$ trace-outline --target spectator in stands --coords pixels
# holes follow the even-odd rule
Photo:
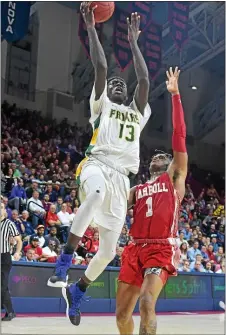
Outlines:
[[[193,218],[192,221],[191,219],[189,223],[191,228],[194,228],[198,226],[201,227],[202,222],[201,221],[197,216],[197,214],[195,211],[193,214]]]
[[[194,261],[190,263],[190,267],[191,271],[195,266],[196,261],[197,262],[200,262],[201,264],[200,269],[203,270],[204,270],[204,267],[202,263],[203,263],[203,259],[201,254],[197,254],[195,258],[195,261]]]
[[[51,228],[50,226],[49,234],[44,236],[45,240],[45,242],[44,247],[48,245],[49,243],[49,241],[54,241],[56,245],[57,250],[58,249],[60,245],[60,241],[59,240],[56,236],[57,236],[57,228],[53,226]]]
[[[63,202],[63,198],[59,196],[57,199],[56,209],[56,213],[60,212],[61,210],[61,209]]]
[[[95,232],[93,237],[92,240],[93,241],[89,241],[86,243],[86,247],[89,252],[89,253],[96,254],[97,250],[98,252],[99,246],[99,233],[97,232]]]
[[[61,211],[57,213],[58,219],[59,219],[61,223],[60,230],[62,234],[63,242],[66,243],[69,232],[69,231],[71,224],[71,219],[70,215],[67,211],[67,204],[65,203],[63,203],[61,207]]]
[[[54,226],[58,226],[61,225],[61,222],[58,217],[56,213],[56,207],[53,203],[50,207],[50,209],[48,213],[47,212],[46,223],[47,228]]]
[[[213,245],[209,244],[208,247],[207,252],[209,259],[211,263],[212,264],[216,263],[216,259],[213,251]]]
[[[17,185],[16,185],[13,187],[9,197],[9,206],[15,209],[19,212],[20,207],[21,205],[25,205],[26,203],[27,198],[25,190],[23,187],[23,181],[22,179],[18,179],[17,181]]]
[[[49,195],[47,194],[45,194],[43,199],[42,202],[43,207],[46,213],[48,213],[49,209],[50,209],[51,203],[49,197]]]
[[[187,200],[192,200],[194,199],[194,195],[191,189],[191,188],[190,184],[186,184],[185,194],[184,201],[187,202],[189,201]]]
[[[46,261],[50,263],[55,263],[57,258],[57,254],[55,250],[56,250],[56,244],[53,240],[49,240],[49,242],[48,246],[44,247],[42,250],[43,255],[42,256],[40,259],[41,262]]]
[[[188,260],[186,259],[185,258],[181,264],[181,267],[178,268],[178,271],[183,272],[189,272],[191,271],[190,266],[190,264]]]
[[[72,191],[71,189],[70,195],[67,195],[64,200],[64,202],[70,202],[72,206],[74,200],[75,202],[76,199],[76,191],[74,188]]]
[[[5,191],[7,196],[9,195],[16,181],[16,180],[13,176],[13,172],[12,168],[9,167],[8,170],[7,174],[5,176],[6,182],[5,187]]]
[[[196,255],[201,255],[201,251],[199,249],[199,242],[197,241],[195,241],[193,247],[191,247],[188,251],[188,259],[192,262],[194,262],[196,259]]]
[[[180,259],[180,263],[184,262],[183,261],[188,259],[188,245],[187,241],[183,242],[182,242],[180,246],[180,252],[181,250]]]
[[[219,247],[219,245],[217,243],[217,238],[216,237],[212,237],[211,242],[212,247],[213,245],[213,252],[216,253],[218,251]]]
[[[128,228],[129,230],[131,226],[131,218],[133,218],[133,209],[129,209],[127,213],[126,220],[126,224]]]
[[[38,182],[36,180],[32,180],[32,182],[31,186],[26,189],[27,198],[29,198],[27,199],[31,198],[34,192],[35,191],[36,191],[40,194],[42,193],[40,188],[39,187]]]
[[[94,256],[92,253],[87,253],[85,257],[85,259],[81,264],[81,265],[88,266],[88,265]]]
[[[18,212],[17,210],[13,210],[12,213],[12,223],[13,221],[16,226],[20,234],[20,235],[24,235],[25,231],[25,228],[22,222],[19,217]]]
[[[44,234],[45,230],[44,225],[38,225],[37,230],[37,234],[33,235],[38,238],[39,242],[39,246],[42,248],[44,246],[45,242]]]
[[[205,272],[205,271],[202,267],[202,265],[200,261],[196,261],[194,267],[191,271],[192,272]]]
[[[192,235],[191,231],[190,230],[190,225],[188,224],[186,224],[184,229],[183,230],[184,235],[184,239],[188,241],[188,239],[189,241]]]
[[[116,267],[120,267],[121,265],[121,257],[124,250],[124,248],[122,247],[117,247],[116,250],[116,254],[114,258],[109,265],[110,266]]]
[[[225,257],[225,253],[224,252],[223,247],[219,246],[217,251],[215,255],[216,261],[219,265]]]
[[[127,228],[125,225],[122,229],[122,231],[119,238],[118,243],[121,247],[122,247],[126,246],[129,240],[129,238],[127,232]]]
[[[36,262],[37,260],[35,258],[35,250],[33,249],[29,249],[26,251],[26,255],[20,259],[20,261],[29,262]]]
[[[7,218],[10,219],[12,218],[12,210],[9,208],[8,203],[8,199],[5,195],[3,198],[2,196],[2,202],[4,203],[7,214]]]
[[[13,178],[20,178],[21,177],[21,173],[20,172],[17,168],[16,163],[13,163],[12,161],[11,166],[13,173]]]
[[[216,198],[220,200],[219,194],[218,193],[215,188],[213,184],[212,183],[208,189],[207,188],[206,194],[209,201],[211,198]]]
[[[39,260],[39,259],[42,255],[42,249],[39,245],[39,238],[36,236],[31,236],[30,241],[30,243],[26,246],[24,248],[24,252],[27,252],[27,250],[32,249],[34,250],[35,254],[34,259]]]
[[[224,233],[225,228],[224,224],[221,224],[219,228],[218,237],[218,242],[219,246],[224,246],[225,244],[225,231]]]
[[[206,268],[205,272],[208,273],[213,273],[212,269],[212,265],[211,262],[207,262],[206,264]]]
[[[46,189],[45,193],[44,191],[44,196],[47,195],[49,196],[49,201],[52,202],[52,203],[57,201],[57,194],[55,190],[53,190],[53,188],[52,184],[47,184]]]
[[[179,246],[180,247],[182,243],[186,243],[188,247],[188,242],[184,239],[184,235],[183,231],[180,231],[179,236],[180,237],[176,239],[178,247]]]
[[[32,224],[34,229],[37,227],[39,220],[43,218],[46,212],[45,211],[43,207],[42,203],[39,199],[39,192],[35,191],[34,190],[32,197],[28,200],[27,205],[28,211],[31,211],[33,215],[32,218]]]
[[[205,263],[209,261],[209,257],[207,251],[207,249],[205,245],[202,245],[201,250],[201,254],[203,263]]]
[[[35,234],[34,228],[33,228],[31,223],[29,220],[28,222],[29,214],[27,210],[25,210],[22,212],[21,221],[23,225],[24,225],[25,229],[24,235],[27,236],[29,236]]]
[[[220,274],[225,273],[225,259],[221,262],[220,267],[221,268],[214,273],[219,273]]]

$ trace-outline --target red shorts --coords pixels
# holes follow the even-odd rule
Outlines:
[[[122,256],[121,267],[119,276],[118,280],[129,284],[141,287],[144,279],[145,270],[151,268],[159,268],[163,271],[152,271],[159,275],[163,282],[165,284],[169,276],[176,276],[177,274],[176,268],[179,261],[178,247],[172,246],[173,245],[147,244],[144,245],[140,244],[134,244],[132,243],[124,249]]]

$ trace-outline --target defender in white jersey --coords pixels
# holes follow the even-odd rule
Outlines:
[[[63,252],[57,262],[54,275],[48,280],[48,285],[54,287],[63,287],[63,294],[67,304],[67,314],[72,324],[76,325],[80,324],[80,304],[87,288],[102,272],[115,256],[117,242],[124,223],[127,207],[127,200],[129,196],[130,185],[128,177],[129,173],[137,174],[139,166],[139,144],[140,134],[150,116],[151,112],[148,102],[149,84],[148,70],[137,43],[139,32],[140,18],[135,12],[131,16],[131,23],[128,18],[128,36],[133,56],[138,83],[131,106],[126,106],[127,94],[126,82],[121,78],[116,77],[106,80],[107,72],[107,65],[104,53],[96,32],[93,11],[90,7],[90,3],[84,2],[80,7],[87,26],[90,48],[90,54],[95,73],[95,82],[90,101],[91,116],[90,121],[93,127],[93,136],[86,152],[86,157],[80,164],[76,173],[76,177],[80,185],[80,196],[82,203],[74,219],[68,239]],[[100,244],[98,251],[91,261],[83,276],[77,283],[67,286],[67,272],[70,267],[74,251],[92,219],[99,225]]]

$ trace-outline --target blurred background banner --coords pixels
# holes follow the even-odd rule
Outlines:
[[[161,68],[162,64],[162,26],[153,22],[152,21],[141,36],[142,39],[143,53],[149,72],[151,78],[153,81],[156,77]]]
[[[131,62],[132,60],[132,55],[128,39],[127,17],[129,17],[129,12],[125,11],[122,10],[116,7],[114,15],[114,26],[113,43],[113,47],[116,60],[118,64],[122,71],[124,71]]]
[[[89,45],[88,36],[87,28],[82,16],[82,14],[79,14],[79,29],[78,34],[81,42],[83,46],[88,57],[90,57]],[[96,23],[95,27],[100,40],[101,42],[102,34],[102,30],[103,26],[104,25]]]
[[[147,1],[136,1],[129,4],[129,12],[131,13],[136,12],[140,15],[141,19],[140,24],[140,29],[142,32],[144,28],[145,29],[150,22],[151,18],[151,13],[152,3]]]
[[[30,8],[31,4],[29,1],[15,2],[9,2],[3,1],[5,2],[1,2],[1,30],[2,40],[4,39],[8,42],[12,42],[17,41],[23,38],[27,34],[29,25]]]
[[[168,7],[169,11],[169,14],[170,32],[175,43],[178,48],[181,49],[186,42],[188,38],[188,34],[189,6],[189,2],[173,1],[169,3]]]

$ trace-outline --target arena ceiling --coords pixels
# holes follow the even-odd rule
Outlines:
[[[157,2],[152,2],[153,6],[152,11],[152,16],[156,22],[163,25],[163,64],[162,69],[158,77],[152,84],[152,89],[150,97],[152,104],[157,100],[162,98],[165,92],[165,69],[169,66],[179,65],[183,72],[190,72],[189,78],[192,77],[194,82],[196,78],[196,69],[201,68],[209,72],[224,84],[225,70],[225,4],[223,1],[209,2],[191,2],[189,20],[189,40],[180,53],[173,45],[169,30],[167,2]],[[82,47],[78,57],[75,61],[75,67],[73,73],[74,78],[76,78],[72,93],[77,97],[78,102],[89,96],[93,80],[93,71],[89,60],[84,58],[84,52]],[[112,54],[111,36],[112,34],[112,19],[104,25],[104,37],[103,44],[106,54]],[[204,93],[196,93],[196,98],[187,102],[191,114],[197,113],[200,106],[204,107],[204,101],[200,103],[200,97],[206,99]],[[129,83],[129,93],[132,94],[136,85],[136,79],[133,67],[131,65],[122,75]],[[119,69],[112,55],[108,60],[110,75],[119,73]],[[157,129],[161,124],[163,117],[160,112],[152,116],[152,124]],[[66,1],[58,3],[79,10],[80,2],[71,2]],[[202,139],[208,134],[208,138],[215,134],[210,134],[213,130],[210,124],[206,126],[206,131],[197,131],[202,134]],[[221,144],[224,137],[223,127],[219,127],[220,133],[217,137]],[[128,6],[128,2],[118,2],[117,5],[123,9]],[[184,85],[189,87],[189,80],[187,75]],[[214,112],[208,108],[209,120]],[[222,123],[222,117],[215,118]],[[215,130],[221,124],[214,124]],[[206,87],[206,83],[203,83],[203,87]],[[186,93],[191,95],[190,91]]]

